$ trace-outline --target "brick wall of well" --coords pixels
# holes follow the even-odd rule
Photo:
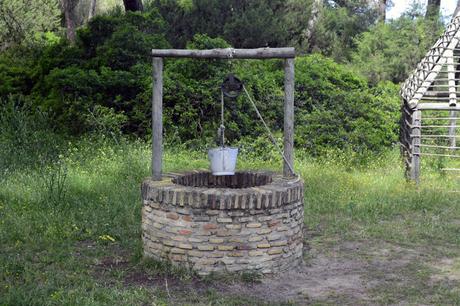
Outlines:
[[[161,181],[144,180],[142,187],[143,206],[142,211],[142,221],[144,252],[145,256],[161,260],[168,260],[175,264],[187,266],[204,275],[214,272],[231,272],[250,271],[269,274],[278,272],[297,266],[302,259],[303,239],[303,181],[299,178],[285,179],[280,176],[273,176],[266,180],[267,184],[255,187],[235,188],[226,188],[224,183],[218,188],[208,188],[209,182],[213,181],[212,175],[206,172],[193,173],[194,178],[188,178],[183,175],[174,175]],[[240,173],[241,180],[247,182],[253,180],[255,185],[264,180],[258,173],[244,172],[251,174],[247,176]],[[185,181],[196,182],[187,186],[176,183]],[[227,180],[237,186],[242,185],[230,177]],[[198,181],[208,181],[208,183],[195,183]],[[214,178],[222,181],[226,178]]]

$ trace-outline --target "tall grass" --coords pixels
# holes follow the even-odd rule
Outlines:
[[[140,140],[113,139],[98,135],[76,139],[65,138],[49,130],[33,124],[12,128],[11,124],[27,119],[21,109],[13,108],[13,112],[0,117],[4,125],[0,132],[1,141],[0,229],[0,305],[136,305],[152,300],[152,291],[147,288],[126,284],[126,273],[140,265],[142,252],[140,224],[140,182],[150,174],[150,145]],[[435,171],[430,170],[419,187],[405,180],[397,150],[392,150],[357,167],[356,159],[335,151],[325,158],[312,158],[298,150],[295,167],[305,182],[305,222],[308,230],[339,239],[380,239],[402,243],[449,245],[459,245],[458,224],[460,213],[458,194],[452,192],[458,182],[453,178],[443,177]],[[176,171],[208,167],[206,152],[167,147],[164,156],[164,171]],[[281,170],[281,159],[266,145],[267,154],[251,154],[251,150],[244,151],[238,163],[239,169],[260,169]],[[109,277],[98,272],[101,259],[119,256],[129,258],[129,268],[117,270]],[[238,302],[211,294],[204,298],[224,305]],[[161,304],[167,300],[163,293],[154,291],[154,301]]]

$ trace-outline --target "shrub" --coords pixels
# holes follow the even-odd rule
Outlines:
[[[367,88],[366,80],[356,75],[349,69],[319,55],[315,55],[298,59],[296,67],[297,71],[296,88],[296,144],[307,149],[314,154],[318,155],[328,148],[336,148],[344,150],[353,150],[361,153],[380,151],[397,141],[397,133],[399,113],[398,87],[391,83],[383,83],[372,89]]]

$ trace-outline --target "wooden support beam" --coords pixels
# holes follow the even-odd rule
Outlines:
[[[154,180],[162,180],[162,165],[163,143],[162,139],[163,129],[163,117],[162,113],[163,95],[163,58],[153,57],[153,82],[152,105],[152,176]]]
[[[450,111],[450,115],[448,115],[452,118],[449,122],[448,132],[450,137],[450,145],[452,149],[456,147],[456,128],[457,118],[454,118],[457,116],[457,112],[455,111]]]
[[[442,103],[424,103],[422,102],[418,104],[417,109],[422,110],[435,110],[444,111],[460,111],[460,106],[449,106],[449,103],[446,102]]]
[[[284,154],[286,158],[283,165],[283,174],[286,178],[294,175],[294,106],[295,75],[294,64],[294,59],[286,59],[284,65],[284,71],[285,75],[284,84],[285,93],[284,100]]]
[[[295,58],[295,49],[291,47],[285,48],[269,48],[247,49],[237,49],[229,48],[221,49],[199,50],[175,49],[153,49],[151,54],[155,57],[166,57],[181,58],[185,57],[190,58],[198,58],[221,59],[258,59],[281,58]]]
[[[410,179],[414,180],[418,185],[420,181],[420,155],[421,151],[420,147],[421,139],[421,130],[420,125],[421,127],[422,112],[419,110],[414,110],[412,118],[412,136],[411,134],[412,142],[412,159],[410,173]]]

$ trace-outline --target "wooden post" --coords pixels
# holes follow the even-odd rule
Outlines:
[[[153,57],[153,82],[152,105],[152,174],[153,180],[162,180],[162,156],[163,152],[162,143],[163,121],[162,111],[163,89],[163,59],[158,57]]]
[[[294,89],[295,82],[294,59],[290,58],[285,60],[284,69],[285,74],[284,87],[285,91],[284,104],[284,154],[286,158],[283,165],[283,175],[286,177],[290,177],[294,175],[293,168],[294,154],[293,150],[294,142]]]
[[[445,55],[447,58],[448,83],[449,99],[449,106],[456,107],[457,97],[456,91],[457,91],[455,77],[454,55],[453,50],[446,50]],[[450,146],[455,149],[456,145],[456,119],[453,119],[457,116],[455,111],[450,111],[448,115],[452,118],[449,122],[449,127],[448,131],[450,138]]]
[[[421,123],[422,115],[420,110],[416,109],[412,115],[412,131],[411,135],[412,141],[412,160],[410,178],[419,184],[420,180],[420,161],[421,155],[420,157],[421,150],[419,145],[421,144]]]

